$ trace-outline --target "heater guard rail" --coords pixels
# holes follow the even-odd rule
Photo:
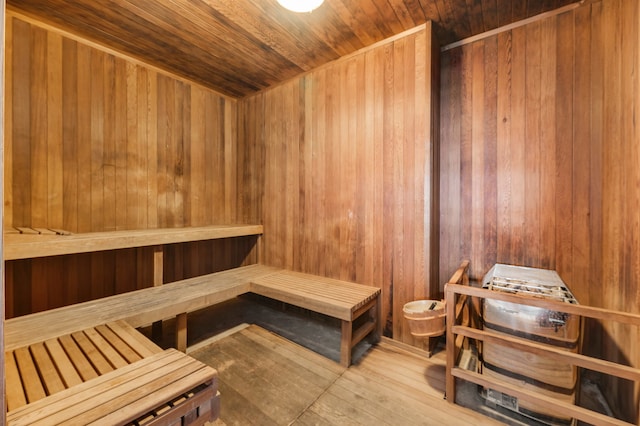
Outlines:
[[[509,347],[537,354],[543,354],[552,359],[620,378],[640,383],[640,370],[629,366],[566,351],[510,335],[504,335],[480,329],[474,325],[481,299],[491,299],[543,308],[594,319],[613,321],[634,326],[640,327],[640,315],[599,308],[533,298],[516,294],[500,293],[480,288],[468,286],[468,270],[469,262],[465,261],[445,286],[446,314],[446,345],[447,349],[446,372],[446,398],[451,403],[455,403],[456,394],[455,379],[457,378],[506,393],[524,401],[546,405],[564,412],[579,420],[592,424],[605,425],[624,425],[628,426],[633,424],[572,404],[560,401],[530,390],[526,390],[496,379],[457,367],[456,363],[462,346],[468,344],[468,339],[497,342]]]

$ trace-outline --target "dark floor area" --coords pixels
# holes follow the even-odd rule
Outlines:
[[[341,326],[340,320],[309,311],[277,301],[252,294],[248,294],[188,315],[188,352],[205,345],[244,324],[254,324],[272,332],[337,362],[340,362],[340,348]],[[163,321],[163,340],[155,342],[164,348],[173,347],[175,338],[174,320]],[[355,347],[352,356],[355,363],[371,346],[366,338]],[[147,327],[141,330],[146,336],[151,337],[151,328]]]

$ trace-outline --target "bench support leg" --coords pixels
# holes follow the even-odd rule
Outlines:
[[[163,269],[164,249],[162,245],[158,245],[153,247],[153,283],[154,287],[163,285]],[[163,325],[162,321],[157,321],[152,324],[152,339],[156,342],[162,341],[163,331]]]
[[[351,363],[352,336],[353,331],[352,326],[352,321],[342,320],[341,348],[341,362],[340,360],[341,365],[345,367],[349,367]]]
[[[353,321],[343,320],[342,321],[341,354],[341,364],[346,367],[350,366],[352,358],[352,350],[365,336],[370,336],[372,345],[376,343],[380,340],[381,332],[381,322],[379,319],[379,310],[380,296],[377,297],[361,307],[353,313],[353,320],[355,320],[366,314],[366,321],[360,325],[355,331],[353,328]]]
[[[176,316],[176,328],[175,332],[176,344],[176,349],[186,354],[187,344],[187,313],[183,313]]]
[[[371,342],[373,344],[380,342],[381,338],[383,334],[383,330],[381,316],[381,294],[379,294],[376,299],[376,302],[369,312],[371,320],[375,322],[375,331],[372,335]]]

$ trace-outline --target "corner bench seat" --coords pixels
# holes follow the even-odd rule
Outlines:
[[[176,347],[182,351],[186,350],[186,313],[199,310],[250,292],[269,297],[342,320],[341,363],[346,366],[350,365],[352,347],[372,331],[380,337],[381,327],[377,311],[380,293],[378,288],[344,281],[290,271],[258,264],[254,264],[175,282],[156,287],[152,287],[10,319],[5,322],[5,350],[10,350],[55,337],[113,321],[123,320],[133,327],[139,327],[177,316]],[[352,328],[353,322],[366,313],[370,315],[364,326],[353,332]]]

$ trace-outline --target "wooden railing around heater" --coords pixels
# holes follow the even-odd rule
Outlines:
[[[465,260],[445,287],[445,294],[447,310],[446,343],[447,350],[446,375],[446,398],[451,403],[456,403],[456,378],[467,381],[508,394],[521,400],[559,410],[574,418],[591,424],[606,425],[632,425],[630,423],[569,403],[554,399],[537,392],[519,387],[491,377],[457,367],[456,365],[460,352],[469,339],[498,343],[517,350],[547,357],[554,360],[634,382],[640,384],[640,369],[609,361],[567,351],[511,335],[506,335],[480,329],[474,322],[481,299],[490,299],[532,306],[598,320],[605,320],[640,327],[640,315],[605,309],[528,297],[516,294],[507,294],[469,286],[468,268],[470,263]]]

